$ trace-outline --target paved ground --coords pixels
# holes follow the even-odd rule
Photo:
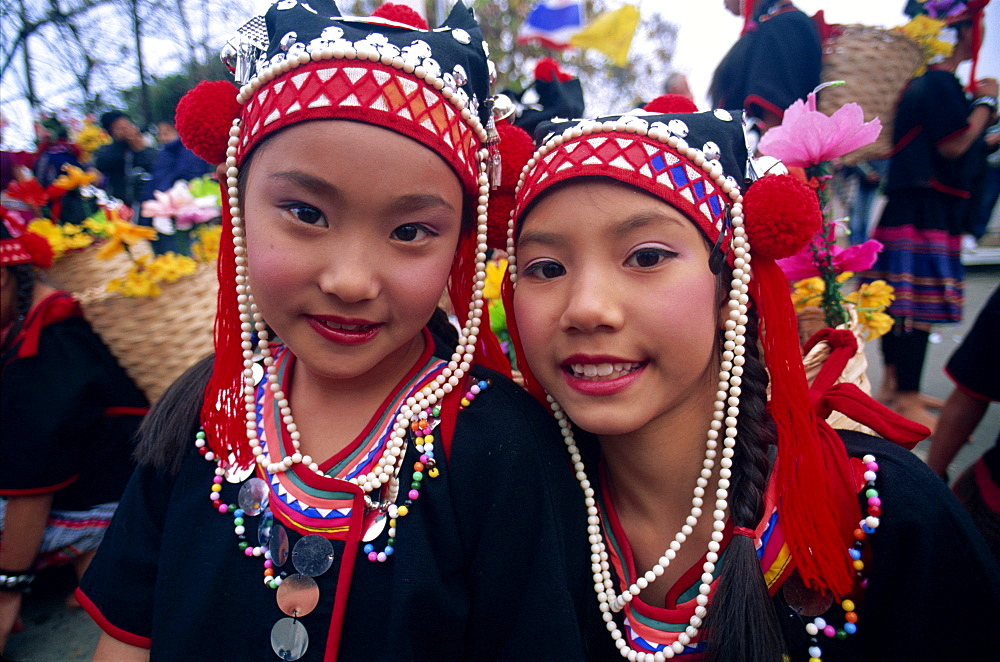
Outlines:
[[[69,662],[89,660],[98,637],[98,629],[82,609],[70,610],[65,607],[64,600],[73,588],[73,574],[67,570],[56,570],[41,576],[37,590],[27,598],[23,611],[25,631],[10,638],[5,659],[14,662]],[[924,392],[946,399],[953,385],[944,374],[942,368],[992,291],[1000,281],[1000,264],[969,266],[966,293],[967,297],[966,322],[955,327],[943,328],[930,348],[924,374]],[[1000,404],[993,404],[973,437],[973,442],[962,450],[951,467],[951,475],[955,476],[973,461],[996,440],[1000,427]],[[881,361],[876,342],[867,347],[866,354],[869,360],[869,377],[876,390],[881,380]],[[928,442],[923,442],[914,452],[924,453]]]

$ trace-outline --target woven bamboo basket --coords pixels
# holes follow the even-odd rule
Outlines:
[[[46,277],[55,287],[75,293],[82,293],[92,290],[102,290],[109,281],[124,276],[132,265],[132,261],[126,253],[120,252],[105,260],[96,258],[102,244],[93,244],[85,248],[69,252],[58,258],[46,272]]]
[[[923,62],[923,52],[918,44],[897,31],[860,25],[843,25],[840,34],[830,38],[824,46],[821,82],[844,81],[844,85],[825,88],[819,95],[818,110],[830,115],[846,103],[853,102],[863,107],[865,122],[879,118],[883,127],[880,136],[875,142],[848,154],[843,159],[846,164],[852,165],[860,161],[884,158],[891,153],[895,107],[907,83]]]
[[[848,307],[850,322],[844,328],[850,329],[857,339],[858,349],[856,353],[848,362],[837,383],[847,382],[856,384],[864,393],[871,395],[871,384],[867,376],[868,365],[864,347],[866,342],[864,329],[857,321],[857,316],[853,308]],[[829,345],[824,341],[818,343],[802,358],[808,382],[812,384],[830,353]],[[828,424],[835,429],[854,430],[874,435],[873,430],[834,410],[827,419]],[[812,311],[807,309],[799,313],[800,323],[805,312],[807,321],[811,321],[814,316]],[[800,324],[800,334],[804,332]],[[822,310],[819,317],[822,319]]]
[[[215,263],[200,265],[195,273],[163,286],[161,295],[155,298],[129,297],[105,291],[91,290],[78,296],[86,317],[124,369],[152,403],[189,367],[213,351],[213,332],[218,288]]]

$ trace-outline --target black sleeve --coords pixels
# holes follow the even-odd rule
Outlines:
[[[111,636],[134,646],[149,648],[153,628],[154,596],[158,575],[165,515],[172,491],[172,481],[152,469],[141,467],[135,471],[95,557],[82,578],[80,585],[81,603],[98,625]],[[197,580],[193,578],[192,591]]]
[[[982,399],[1000,402],[1000,353],[996,352],[995,341],[997,330],[1000,326],[1000,285],[994,291],[977,317],[975,323],[959,347],[952,355],[946,365],[946,371],[961,389]]]
[[[11,361],[3,372],[0,414],[3,460],[0,464],[0,494],[10,495],[56,491],[73,482],[99,446],[113,441],[100,438],[105,409],[110,404],[135,406],[135,402],[108,402],[108,372],[117,368],[107,351],[82,319],[71,319],[49,325],[41,331],[37,355]]]
[[[968,104],[952,74],[941,71],[933,71],[920,79],[921,84],[916,91],[919,96],[921,122],[927,131],[932,142],[936,145],[952,137],[968,128]]]
[[[869,581],[858,625],[865,660],[901,660],[928,659],[930,633],[941,634],[941,646],[932,656],[956,660],[983,660],[995,649],[996,618],[1000,611],[1000,572],[979,531],[944,483],[916,456],[895,444],[856,433],[842,433],[852,455],[874,454],[879,465],[877,487],[883,506],[878,529],[869,539],[872,553]]]
[[[741,99],[731,99],[729,105],[740,104],[752,114],[759,117],[761,108],[770,110],[780,116],[796,99],[805,98],[819,83],[821,64],[821,48],[818,32],[811,18],[800,12],[796,11],[778,15],[760,24],[754,37],[753,47],[746,60],[746,65],[742,73],[745,81],[745,97]]]
[[[611,643],[602,626],[592,586],[584,495],[572,472],[569,457],[554,420],[528,393],[505,378],[497,376],[471,406],[459,414],[449,464],[460,539],[469,542],[465,553],[470,565],[470,613],[466,652],[468,659],[518,660],[537,659],[592,659],[585,636],[604,637],[598,643]]]

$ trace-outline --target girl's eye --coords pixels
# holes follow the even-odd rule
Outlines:
[[[525,269],[525,276],[535,276],[543,280],[550,280],[564,275],[566,272],[564,267],[558,263],[553,261],[539,261],[528,265]]]
[[[287,211],[291,213],[298,221],[311,225],[320,225],[324,221],[322,212],[315,208],[309,205],[299,203],[295,203],[286,207]]]
[[[398,227],[391,233],[391,237],[397,240],[405,242],[412,242],[417,241],[433,234],[429,229],[422,225],[418,224],[405,224]]]
[[[626,263],[628,266],[642,268],[650,268],[659,264],[664,260],[677,256],[675,252],[659,248],[641,248],[630,255]]]

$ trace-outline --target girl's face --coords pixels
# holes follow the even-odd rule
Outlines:
[[[425,146],[384,128],[348,121],[326,120],[297,124],[271,137],[251,158],[243,198],[250,279],[253,295],[266,321],[298,357],[300,366],[327,380],[393,380],[405,373],[423,348],[420,331],[431,316],[447,281],[461,229],[463,194],[459,179],[442,159]]]
[[[655,426],[668,434],[671,420],[696,415],[702,421],[714,398],[718,368],[717,333],[720,315],[715,278],[708,266],[709,249],[700,231],[684,215],[660,199],[611,180],[583,180],[565,185],[542,197],[524,221],[517,247],[518,279],[513,301],[517,324],[528,365],[545,389],[554,396],[577,425],[597,435],[631,434]]]

